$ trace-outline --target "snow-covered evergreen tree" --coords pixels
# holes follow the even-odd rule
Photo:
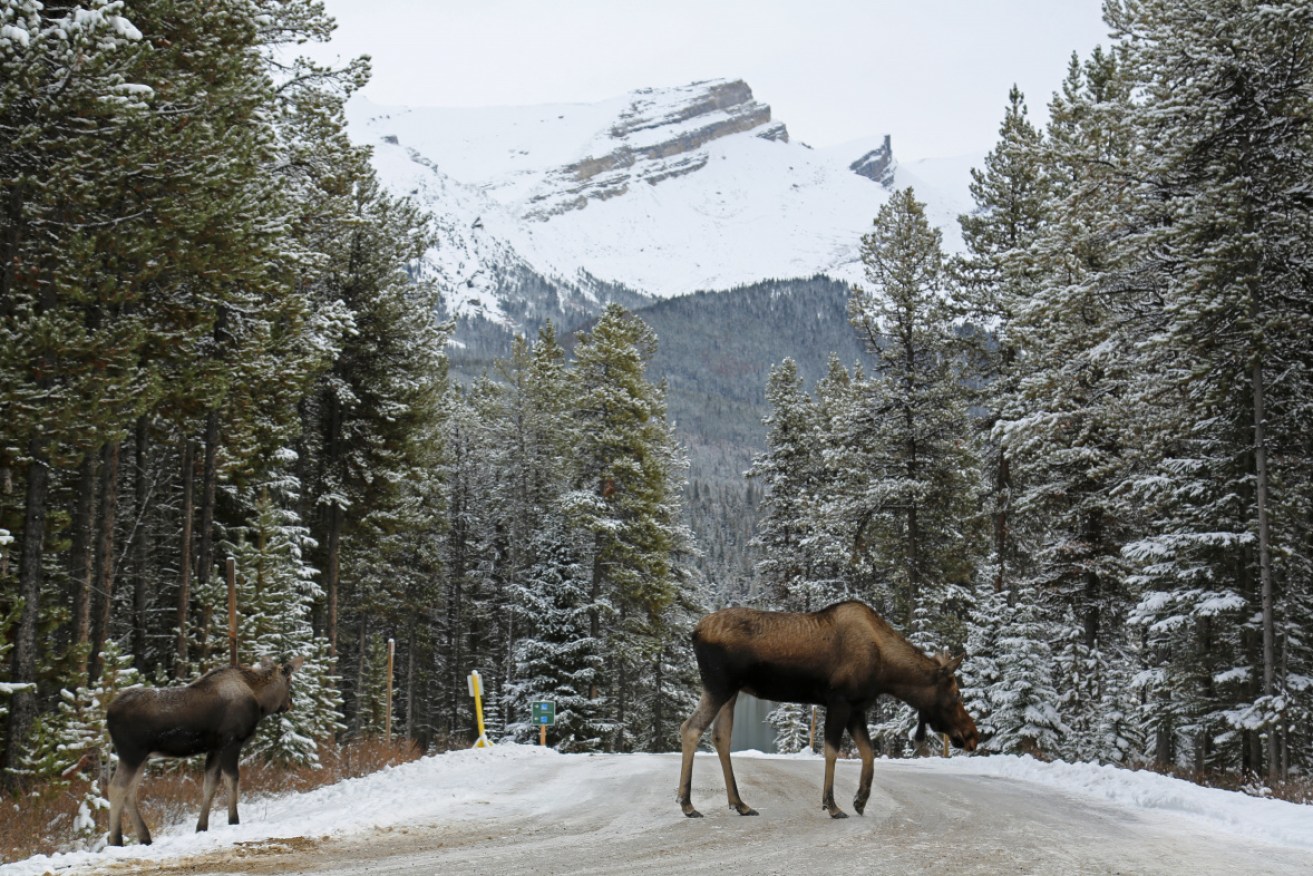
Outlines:
[[[33,733],[31,747],[23,758],[21,770],[26,777],[43,780],[47,788],[56,787],[76,796],[77,801],[74,828],[79,837],[88,838],[99,833],[95,813],[108,808],[107,791],[113,765],[116,761],[106,721],[106,710],[118,692],[141,683],[140,675],[132,665],[132,658],[110,640],[101,655],[102,673],[94,685],[61,690],[57,711],[41,716]]]
[[[876,360],[876,371],[861,385],[862,405],[839,446],[860,449],[853,460],[858,465],[844,474],[857,541],[869,543],[877,560],[876,577],[889,581],[895,600],[894,620],[910,633],[925,619],[939,630],[941,645],[960,647],[966,637],[959,620],[939,613],[917,615],[922,602],[942,607],[950,601],[947,595],[928,591],[971,581],[978,547],[975,526],[979,468],[970,441],[966,390],[961,379],[963,355],[953,323],[951,282],[944,267],[940,232],[929,225],[923,206],[909,189],[895,193],[877,216],[873,230],[862,238],[862,257],[869,285],[855,289],[850,302],[851,319]]]
[[[828,603],[816,599],[816,572],[808,545],[813,536],[814,512],[820,498],[822,455],[819,415],[806,391],[794,360],[786,359],[771,372],[766,395],[772,409],[765,421],[768,451],[756,458],[748,476],[758,478],[763,484],[762,513],[753,542],[763,555],[757,569],[775,606],[792,610],[815,610]]]
[[[607,720],[606,701],[597,695],[605,660],[603,639],[590,635],[591,617],[607,608],[592,603],[590,575],[580,559],[581,549],[562,521],[558,520],[541,533],[534,544],[539,557],[515,592],[517,611],[527,628],[516,644],[514,680],[507,685],[507,697],[514,705],[514,714],[528,719],[531,701],[546,700],[556,702],[556,723],[549,731],[549,740],[563,750],[598,750],[614,726]],[[508,728],[524,739],[538,729],[525,720],[517,721]]]
[[[807,704],[791,703],[781,703],[768,713],[766,721],[775,731],[775,748],[778,753],[796,753],[808,750],[811,743],[813,706]]]
[[[259,757],[273,762],[301,766],[318,765],[318,744],[332,739],[341,728],[341,699],[325,639],[314,634],[311,619],[313,604],[324,595],[316,579],[318,573],[306,562],[311,545],[307,530],[293,511],[279,506],[271,490],[262,488],[254,498],[250,525],[234,533],[233,555],[236,559],[239,661],[252,666],[267,658],[283,664],[299,655],[304,661],[292,678],[293,709],[262,721],[257,732],[242,753],[247,757]],[[227,654],[226,641],[215,642],[212,652]],[[223,640],[226,629],[216,629]]]
[[[1059,696],[1053,685],[1055,659],[1051,645],[1052,625],[1045,623],[1039,595],[1033,587],[1023,584],[1017,589],[1014,604],[1005,607],[996,638],[996,650],[992,655],[997,677],[986,690],[993,735],[984,743],[988,750],[1035,754],[1056,752],[1067,729],[1059,713]]]
[[[589,533],[592,543],[588,546],[590,638],[606,641],[605,680],[621,749],[636,729],[627,710],[637,691],[633,688],[661,646],[662,618],[682,595],[688,581],[679,569],[679,557],[691,549],[691,535],[681,520],[682,483],[687,463],[667,421],[664,388],[648,381],[645,371],[657,341],[650,328],[616,304],[610,304],[591,331],[578,340],[573,371],[575,429],[579,435],[573,489],[561,501],[572,528]],[[611,625],[604,637],[602,625],[607,602],[611,607]]]

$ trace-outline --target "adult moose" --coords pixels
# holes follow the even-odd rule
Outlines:
[[[206,753],[203,796],[197,832],[208,830],[208,818],[220,770],[224,773],[229,789],[228,808],[229,824],[238,824],[239,758],[242,746],[253,735],[260,720],[267,715],[287,712],[291,707],[291,676],[302,664],[304,658],[298,657],[280,667],[267,657],[256,667],[237,666],[214,669],[182,688],[133,688],[118,694],[107,710],[107,725],[119,761],[109,787],[111,845],[122,845],[122,816],[125,803],[130,812],[138,842],[149,845],[152,838],[137,806],[137,790],[147,760],[152,754],[177,758]]]
[[[963,658],[927,657],[865,604],[849,600],[812,613],[766,612],[740,607],[728,608],[703,617],[693,631],[693,645],[704,688],[699,706],[682,726],[682,767],[677,799],[686,817],[702,817],[690,801],[693,755],[704,731],[714,718],[713,741],[721,762],[730,807],[742,815],[759,814],[740,799],[731,765],[730,750],[734,707],[740,691],[771,700],[826,706],[824,737],[825,766],[822,805],[834,819],[847,817],[835,804],[833,790],[835,761],[845,728],[850,732],[862,758],[862,770],[853,808],[861,815],[869,798],[873,769],[873,749],[866,723],[866,712],[880,694],[889,694],[911,705],[919,714],[918,740],[923,739],[926,725],[949,736],[955,746],[972,752],[978,744],[977,726],[964,709],[954,674]]]

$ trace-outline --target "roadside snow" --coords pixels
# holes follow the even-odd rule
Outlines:
[[[277,838],[342,836],[400,824],[469,822],[552,811],[566,801],[576,805],[597,793],[591,770],[576,770],[577,780],[555,778],[508,796],[496,791],[537,768],[563,766],[562,759],[585,760],[587,756],[561,754],[534,746],[501,744],[491,749],[460,751],[434,756],[304,794],[244,799],[242,806],[245,823],[236,827],[223,824],[222,806],[217,808],[211,833],[193,834],[193,818],[157,829],[154,846],[106,848],[101,841],[94,850],[37,857],[0,867],[0,876],[29,876],[130,859],[153,861],[207,853],[245,843]],[[1304,806],[1201,787],[1159,775],[1088,764],[1044,763],[1028,757],[960,757],[884,762],[877,768],[961,774],[1035,783],[1142,812],[1156,812],[1193,819],[1207,829],[1230,832],[1252,840],[1298,848],[1313,848],[1313,806]],[[596,757],[607,769],[631,774],[635,781],[649,782],[656,771],[670,772],[672,757],[651,755],[617,755]],[[780,758],[758,752],[738,752],[735,757]]]

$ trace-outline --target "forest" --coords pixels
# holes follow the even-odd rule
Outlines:
[[[925,648],[965,648],[964,695],[992,750],[1141,765],[1266,789],[1307,775],[1312,755],[1313,653],[1308,633],[1313,601],[1313,373],[1313,9],[1308,3],[1106,3],[1113,44],[1072,62],[1039,130],[1015,87],[1009,96],[997,144],[973,175],[974,210],[960,220],[968,252],[948,259],[912,191],[897,192],[862,241],[867,281],[850,299],[850,315],[874,362],[851,371],[839,361],[811,391],[788,360],[770,378],[769,450],[753,467],[765,491],[758,533],[760,586],[792,609],[814,608],[850,594],[873,603]],[[886,714],[880,729],[886,744],[902,747],[908,717]],[[797,740],[800,716],[786,707],[774,716],[786,736]]]
[[[968,252],[949,257],[911,190],[894,193],[860,244],[867,280],[847,292],[846,344],[779,361],[765,383],[713,398],[695,373],[655,379],[654,363],[715,339],[664,335],[617,303],[604,306],[574,339],[550,322],[473,376],[454,379],[441,289],[424,280],[421,255],[439,240],[414,204],[386,192],[346,132],[342,105],[369,77],[367,58],[330,70],[298,56],[297,45],[328,38],[333,23],[314,0],[0,2],[0,785],[8,794],[74,794],[90,831],[110,761],[103,707],[124,685],[179,685],[228,660],[227,565],[234,562],[240,659],[304,657],[292,711],[264,724],[248,757],[312,770],[342,743],[392,732],[427,751],[470,744],[475,731],[466,673],[483,673],[490,735],[529,740],[528,702],[558,703],[551,743],[567,751],[670,751],[699,690],[687,638],[696,617],[732,598],[795,611],[863,598],[926,650],[966,651],[962,686],[991,751],[1147,766],[1269,790],[1306,777],[1313,758],[1313,391],[1313,7],[1236,0],[1108,2],[1111,45],[1072,61],[1038,128],[1018,90],[1008,94],[997,145],[973,176],[974,210],[960,219]],[[741,412],[766,396],[765,447],[739,485],[725,469],[694,483],[669,408],[696,421],[699,392],[714,449],[720,403]],[[890,708],[875,716],[882,749],[905,754],[910,716]],[[786,704],[772,714],[782,749],[804,746],[806,715]],[[733,546],[698,544],[688,520],[719,516]],[[704,294],[649,307],[652,325],[667,311],[730,300]],[[731,342],[719,351],[729,372],[751,358]],[[746,321],[735,342],[768,346]]]

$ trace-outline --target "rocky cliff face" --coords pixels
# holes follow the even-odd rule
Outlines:
[[[533,197],[524,217],[543,221],[567,211],[585,208],[591,200],[604,200],[626,194],[637,183],[655,184],[705,168],[709,155],[703,147],[714,140],[749,131],[765,139],[788,142],[787,128],[781,123],[772,123],[770,106],[756,101],[748,85],[741,80],[694,83],[680,88],[659,90],[645,89],[633,93],[631,101],[604,135],[594,139],[585,158],[548,173],[544,190]]]
[[[893,189],[895,178],[895,164],[892,152],[890,135],[885,135],[882,146],[868,152],[850,164],[850,169],[855,173],[879,183],[887,189]]]

